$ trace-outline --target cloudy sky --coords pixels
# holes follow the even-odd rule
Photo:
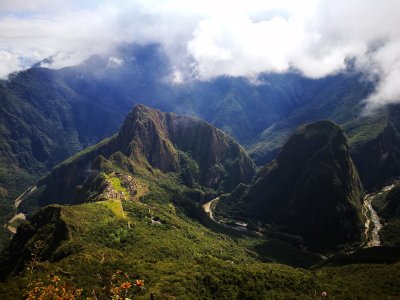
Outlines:
[[[173,63],[179,79],[185,78],[185,71],[190,64],[200,80],[208,80],[221,75],[242,76],[255,80],[261,72],[284,72],[294,68],[310,78],[319,78],[342,71],[346,68],[346,60],[353,59],[357,68],[365,74],[366,78],[379,79],[375,92],[367,100],[371,107],[400,100],[400,4],[398,0],[199,0],[122,0],[106,1],[84,0],[0,0],[0,78],[5,78],[12,72],[21,70],[49,56],[54,56],[54,62],[46,67],[59,68],[78,64],[93,54],[110,54],[120,43],[160,43]]]

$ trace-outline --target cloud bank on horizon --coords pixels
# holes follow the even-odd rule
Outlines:
[[[103,0],[37,0],[33,1],[19,0],[0,0],[0,78],[5,78],[12,72],[23,70],[35,63],[51,56],[53,60],[43,66],[54,68],[77,65],[93,54],[111,54],[121,43],[158,43],[162,45],[174,66],[174,77],[181,81],[194,76],[201,80],[207,80],[220,76],[243,76],[254,79],[262,72],[284,72],[297,69],[307,77],[318,78],[337,73],[346,69],[347,61],[352,60],[356,68],[364,73],[369,79],[378,80],[375,91],[367,100],[369,108],[400,101],[400,23],[400,1],[396,0],[296,0],[202,0],[119,0],[111,2]],[[113,58],[113,63],[119,62],[117,58]]]

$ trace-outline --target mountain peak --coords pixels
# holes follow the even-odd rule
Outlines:
[[[248,182],[254,174],[255,166],[240,145],[227,135],[213,126],[202,120],[173,113],[166,113],[148,107],[144,105],[136,105],[128,115],[118,135],[118,144],[123,145],[126,155],[136,159],[144,157],[151,166],[159,169],[164,172],[175,171],[179,169],[180,152],[190,153],[191,158],[196,161],[202,174],[199,179],[202,185],[216,188],[219,181],[224,180],[227,188],[231,190],[243,179]],[[222,170],[226,168],[236,168],[237,178],[232,182],[228,184],[224,178]],[[234,158],[230,167],[226,163],[228,158]]]
[[[333,122],[327,120],[324,120],[306,124],[297,129],[284,145],[277,157],[277,161],[285,161],[286,159],[303,161],[313,155],[315,151],[333,141],[339,146],[347,147],[347,142],[341,128]]]
[[[229,197],[221,200],[219,212],[236,211],[228,208],[240,203],[244,217],[259,219],[266,223],[275,225],[282,230],[291,233],[300,235],[310,242],[321,245],[336,244],[359,241],[362,233],[362,211],[361,207],[363,192],[359,177],[350,157],[346,139],[340,127],[329,121],[320,121],[299,127],[282,148],[276,159],[262,169],[252,184],[246,189],[241,188],[241,194],[236,191]]]
[[[131,111],[126,118],[118,134],[92,147],[85,150],[56,167],[39,185],[44,191],[40,203],[45,204],[54,203],[54,199],[59,203],[72,203],[86,201],[79,190],[83,187],[87,190],[91,190],[94,182],[100,183],[93,177],[104,172],[103,167],[109,170],[126,170],[135,173],[149,172],[149,176],[156,174],[156,170],[166,174],[173,172],[185,185],[207,188],[222,192],[232,191],[240,182],[249,183],[255,173],[255,165],[239,144],[223,132],[204,121],[186,116],[172,113],[167,113],[142,105],[137,105]]]
[[[165,172],[177,170],[178,166],[177,162],[178,156],[177,152],[170,140],[167,125],[167,114],[163,113],[159,110],[153,109],[141,104],[134,107],[126,118],[118,135],[118,144],[125,149],[125,154],[137,160],[144,157],[151,166],[159,169]]]

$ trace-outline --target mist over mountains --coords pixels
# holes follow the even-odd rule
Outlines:
[[[399,61],[397,4],[390,0],[384,5],[353,0],[343,4],[319,0],[267,2],[249,0],[246,5],[238,2],[126,1],[115,4],[98,1],[79,3],[75,0],[41,1],[28,4],[17,1],[0,6],[0,40],[8,44],[0,47],[0,155],[0,260],[0,299],[56,297],[66,299],[311,299],[328,296],[337,299],[366,299],[397,298],[400,294],[399,248],[400,96],[397,82]]]
[[[114,50],[124,44],[136,43],[141,45],[160,44],[174,67],[170,74],[181,81],[194,79],[207,80],[223,76],[245,77],[256,80],[261,73],[285,73],[293,69],[309,78],[321,78],[339,73],[346,70],[348,61],[352,61],[353,66],[370,80],[378,82],[373,92],[367,99],[369,111],[386,104],[399,102],[399,90],[396,84],[399,62],[399,22],[397,14],[400,5],[394,0],[385,0],[384,5],[371,1],[354,0],[342,2],[333,1],[305,0],[300,3],[292,0],[278,1],[265,1],[251,0],[246,2],[221,0],[217,4],[208,0],[202,2],[173,0],[163,1],[121,1],[110,3],[101,0],[84,3],[74,0],[42,0],[29,4],[16,0],[11,4],[5,2],[0,10],[0,36],[4,42],[0,55],[1,64],[0,77],[6,78],[10,73],[28,68],[38,61],[43,61],[43,66],[55,69],[77,65],[94,55],[113,55]]]
[[[196,81],[178,84],[171,82],[169,76],[172,66],[159,46],[153,45],[145,47],[132,45],[120,49],[118,58],[94,56],[82,65],[58,70],[52,70],[36,67],[16,75],[1,84],[4,104],[4,113],[24,121],[26,130],[15,133],[6,119],[3,124],[9,129],[2,134],[14,136],[13,140],[24,140],[23,145],[15,143],[4,148],[5,156],[30,173],[41,174],[70,155],[116,132],[124,117],[135,103],[143,103],[162,110],[186,114],[202,118],[233,136],[249,148],[250,154],[260,166],[272,159],[287,137],[298,125],[323,118],[332,120],[342,125],[348,135],[356,164],[359,156],[367,156],[363,151],[370,151],[371,146],[363,150],[363,145],[371,139],[376,139],[388,125],[396,132],[397,117],[394,109],[384,109],[372,115],[363,116],[364,100],[373,90],[373,86],[357,73],[351,72],[316,80],[307,79],[296,73],[263,75],[256,86],[244,78],[223,77],[207,82]],[[380,154],[393,159],[397,156],[396,137],[392,142],[386,142],[387,148]],[[366,179],[371,186],[377,183],[379,179]],[[119,65],[114,62],[119,59],[125,62]],[[365,172],[362,177],[374,176]],[[21,102],[29,98],[27,104]],[[4,138],[5,146],[9,139]]]

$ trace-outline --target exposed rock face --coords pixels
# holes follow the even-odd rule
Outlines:
[[[217,213],[227,211],[234,214],[242,211],[242,217],[261,220],[266,223],[273,224],[285,231],[303,236],[307,240],[319,244],[333,244],[354,242],[361,239],[363,226],[362,219],[362,202],[363,190],[356,170],[350,157],[346,139],[340,127],[329,121],[320,121],[302,126],[292,135],[282,149],[277,158],[267,165],[260,171],[251,185],[247,187],[240,186],[228,198],[222,198],[217,207]]]
[[[190,186],[194,184],[222,191],[230,191],[241,182],[249,183],[255,173],[255,165],[238,143],[218,129],[201,120],[172,113],[165,113],[147,107],[143,105],[138,105],[129,113],[119,133],[112,137],[96,145],[85,150],[54,168],[52,172],[38,184],[46,189],[40,199],[41,205],[52,203],[71,203],[76,202],[78,189],[90,180],[94,180],[100,169],[107,169],[108,165],[112,164],[131,172],[141,168],[152,172],[157,169],[164,173],[173,172],[181,174],[183,181]]]
[[[216,189],[222,180],[224,189],[232,190],[239,182],[248,182],[254,174],[255,169],[252,162],[240,146],[231,138],[219,130],[204,121],[185,116],[172,113],[163,113],[157,110],[151,109],[143,105],[137,105],[127,117],[118,136],[118,143],[125,149],[125,154],[129,157],[136,158],[145,157],[151,166],[164,172],[177,171],[180,167],[178,150],[189,154],[191,159],[197,163],[200,170],[199,184]],[[228,173],[230,178],[226,178]]]
[[[167,120],[168,115],[157,110],[151,109],[143,105],[138,105],[129,113],[117,137],[118,143],[125,155],[134,159],[139,159],[144,157],[151,166],[165,172],[178,170],[178,155],[176,150],[173,145],[169,135]]]

